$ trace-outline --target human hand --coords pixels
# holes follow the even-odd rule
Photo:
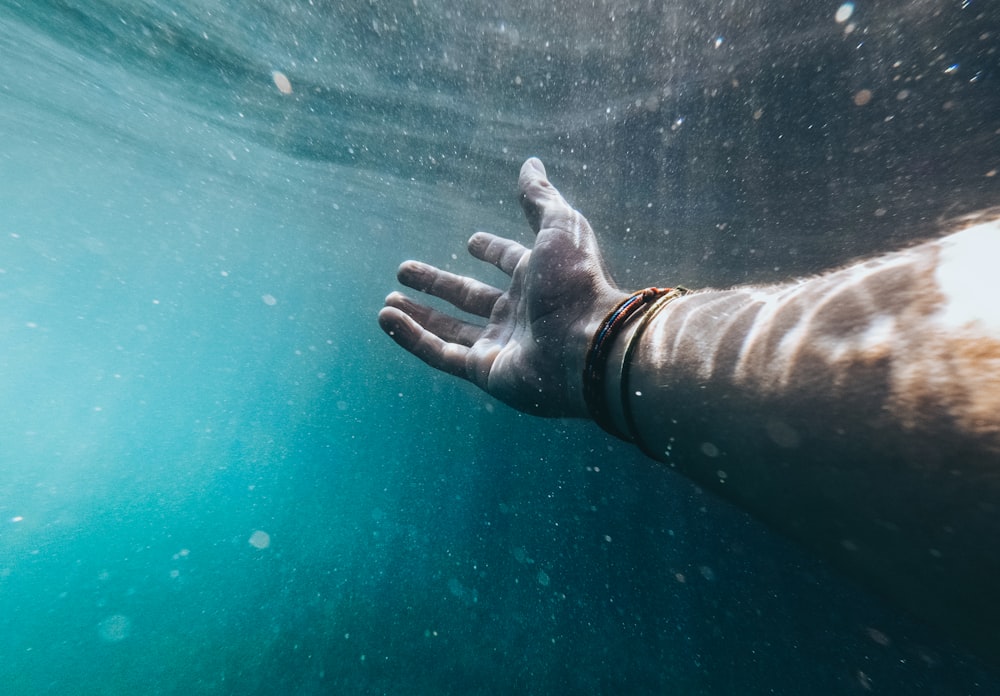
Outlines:
[[[588,416],[581,385],[585,356],[595,331],[609,311],[626,297],[613,283],[601,257],[596,238],[587,220],[569,205],[547,179],[545,169],[539,159],[531,158],[522,165],[519,180],[520,200],[529,223],[537,236],[532,250],[508,239],[481,232],[472,235],[467,248],[474,257],[492,264],[512,277],[507,291],[415,261],[405,261],[398,270],[398,281],[413,289],[443,299],[460,310],[487,320],[483,327],[424,306],[397,292],[390,293],[379,315],[380,327],[404,348],[434,368],[467,379],[505,403],[521,411],[542,416]]]

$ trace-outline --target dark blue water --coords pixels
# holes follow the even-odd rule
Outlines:
[[[525,418],[404,355],[377,328],[374,317],[402,259],[420,257],[462,272],[483,272],[464,258],[464,239],[477,228],[525,237],[513,190],[520,160],[539,154],[556,182],[593,219],[624,286],[677,278],[693,285],[737,283],[815,271],[932,233],[938,220],[1000,201],[1000,23],[992,3],[949,1],[858,3],[847,23],[835,21],[836,2],[615,3],[277,2],[0,0],[0,694],[599,694],[993,694],[1000,683],[970,652],[849,583],[767,529],[586,424]]]

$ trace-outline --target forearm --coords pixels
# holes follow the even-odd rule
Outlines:
[[[663,460],[671,437],[668,421],[723,411],[738,417],[741,430],[755,430],[779,441],[807,436],[837,440],[847,437],[878,435],[887,440],[903,437],[926,451],[954,435],[1000,452],[1000,320],[996,311],[998,286],[995,270],[969,267],[994,263],[1000,240],[1000,224],[993,224],[803,281],[781,285],[701,292],[677,299],[656,316],[643,333],[629,368],[628,401],[645,446]],[[625,335],[610,363],[617,366],[630,336]],[[617,421],[625,428],[619,408]]]
[[[1000,279],[992,267],[1000,257],[1000,224],[973,231],[802,282],[769,287],[700,292],[674,300],[655,316],[638,340],[625,396],[638,442],[651,455],[782,531],[921,616],[993,651],[1000,651],[1000,602],[991,599],[1000,570],[1000,384]],[[627,432],[619,380],[610,377],[606,391],[617,428]],[[636,327],[629,327],[609,361],[609,374],[620,374],[622,354]]]

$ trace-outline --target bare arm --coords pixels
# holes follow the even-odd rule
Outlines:
[[[994,220],[935,241],[802,281],[774,286],[699,291],[667,303],[635,337],[640,321],[628,321],[613,339],[602,390],[612,423],[622,432],[632,431],[645,451],[811,548],[919,616],[949,628],[1000,665],[1000,492],[1000,274],[994,268],[1000,257],[1000,221]],[[541,415],[586,416],[583,368],[594,337],[611,311],[627,297],[609,278],[588,223],[551,186],[539,161],[529,159],[520,172],[522,203],[537,237],[533,250],[490,235],[474,235],[469,251],[512,276],[505,291],[410,261],[400,267],[400,281],[484,318],[485,326],[453,319],[394,292],[380,315],[381,326],[402,346],[435,367],[468,379],[516,408]],[[627,364],[622,361],[631,342],[636,345]],[[627,366],[628,382],[622,395],[621,374]]]
[[[803,281],[766,287],[700,292],[672,301],[646,328],[632,357],[627,394],[642,446],[649,453],[803,543],[917,615],[951,629],[993,659],[1000,659],[1000,602],[994,592],[1000,577],[1000,275],[990,268],[1000,257],[1000,221],[992,221],[932,242]],[[619,428],[624,429],[618,378],[611,377],[606,391]],[[619,375],[622,352],[631,336],[625,332],[608,369]]]
[[[813,402],[839,414],[825,422],[830,434],[869,430],[900,434],[922,450],[938,446],[941,436],[949,434],[993,452],[1000,452],[1000,275],[991,267],[1000,257],[1000,219],[904,251],[893,253],[807,280],[774,286],[703,292],[675,300],[657,316],[642,338],[642,349],[631,368],[632,381],[651,398],[661,391],[671,392],[681,384],[694,384],[718,399],[748,394],[755,403],[793,408]],[[663,402],[651,406],[640,396],[632,407],[664,414],[680,404],[661,395]]]

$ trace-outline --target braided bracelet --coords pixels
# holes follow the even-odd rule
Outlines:
[[[591,416],[601,428],[615,436],[628,441],[636,441],[635,430],[628,410],[626,422],[631,432],[623,433],[616,428],[608,408],[605,385],[607,361],[614,339],[633,316],[640,312],[648,313],[638,331],[643,330],[653,312],[647,311],[654,307],[658,310],[671,300],[688,292],[685,288],[664,288],[650,287],[632,294],[608,314],[595,334],[586,356],[583,377],[584,401]],[[634,335],[626,352],[631,355],[635,341]]]

